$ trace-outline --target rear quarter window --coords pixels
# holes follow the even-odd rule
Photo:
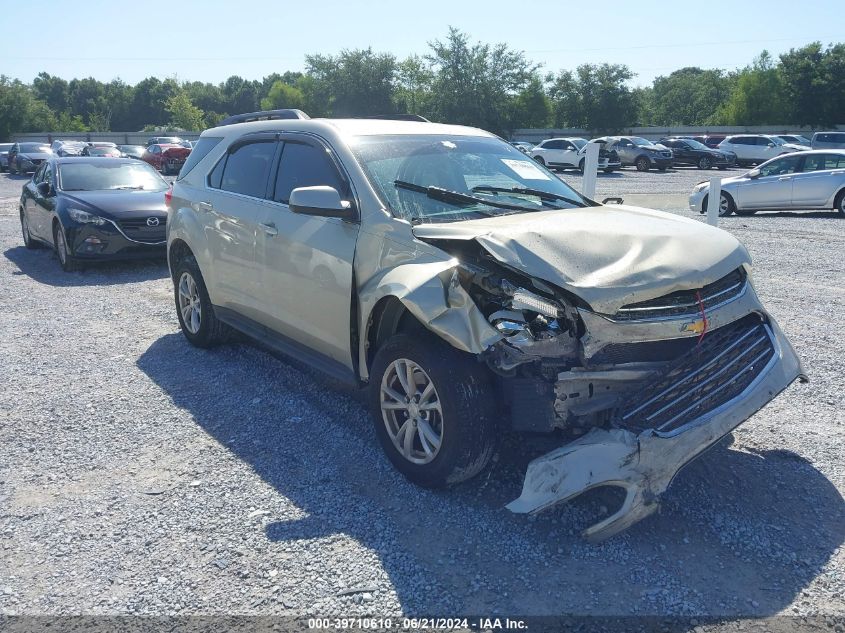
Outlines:
[[[180,180],[185,176],[223,139],[216,137],[203,137],[196,143],[186,161],[182,167],[176,180]]]

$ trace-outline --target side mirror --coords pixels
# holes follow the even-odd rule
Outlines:
[[[772,142],[771,142],[766,146],[770,147],[774,147],[776,145]]]
[[[761,173],[759,168],[755,168],[755,169],[750,170],[747,175],[749,178],[754,179],[760,177]]]
[[[291,191],[289,202],[289,208],[294,213],[324,217],[334,217],[349,220],[355,218],[355,212],[351,202],[342,200],[337,190],[328,186],[297,187]]]
[[[49,183],[45,182],[41,182],[36,185],[37,190],[39,194],[45,197],[49,197],[52,192],[52,188]]]

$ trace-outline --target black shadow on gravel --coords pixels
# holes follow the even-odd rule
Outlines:
[[[18,267],[19,271],[13,271],[12,274],[25,274],[40,283],[58,287],[112,285],[126,283],[133,283],[163,278],[169,276],[165,258],[146,259],[123,261],[87,263],[82,270],[69,273],[63,271],[53,251],[47,247],[31,250],[20,246],[5,250],[4,256]]]
[[[598,490],[532,518],[510,514],[502,505],[518,495],[526,462],[547,449],[547,439],[507,437],[495,468],[451,491],[433,492],[413,487],[391,469],[376,443],[366,408],[350,394],[334,391],[315,375],[272,358],[250,346],[226,346],[210,351],[192,349],[180,334],[167,334],[153,343],[136,364],[209,434],[306,515],[302,519],[277,520],[265,526],[268,541],[287,543],[345,533],[378,556],[406,614],[480,613],[641,615],[689,613],[712,616],[769,615],[781,612],[812,582],[845,538],[844,501],[832,483],[807,460],[789,451],[745,452],[729,448],[730,436],[682,472],[665,497],[662,511],[603,544],[589,545],[577,535],[619,499]]]

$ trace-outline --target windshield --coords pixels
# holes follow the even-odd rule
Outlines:
[[[60,189],[66,191],[95,191],[125,189],[135,189],[149,191],[165,191],[169,185],[153,168],[146,164],[134,161],[125,163],[121,162],[104,161],[103,163],[86,162],[68,163],[61,164],[59,168],[59,177]]]
[[[11,148],[13,144],[11,143],[0,143],[0,152],[6,152]]]
[[[778,137],[770,136],[772,137],[766,137],[776,145],[785,145],[786,143],[784,140]]]
[[[91,147],[88,151],[89,155],[96,156],[117,155],[121,152],[116,148],[108,147]]]
[[[583,139],[571,139],[571,142],[575,145],[578,150],[582,149],[587,145],[587,141]]]
[[[21,143],[19,152],[24,153],[29,152],[40,153],[51,153],[52,151],[49,145],[38,143]]]
[[[446,222],[475,219],[487,216],[586,206],[591,204],[556,176],[510,145],[496,138],[435,135],[398,135],[394,136],[362,136],[351,141],[350,147],[374,187],[396,216],[415,222]]]
[[[685,139],[684,142],[692,148],[699,150],[711,150],[707,146],[700,142],[692,139]]]
[[[636,145],[642,147],[647,147],[653,145],[652,141],[650,141],[644,138],[638,137],[631,137],[631,141]]]

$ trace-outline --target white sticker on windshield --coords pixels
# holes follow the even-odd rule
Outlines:
[[[511,169],[522,178],[530,180],[550,180],[549,176],[539,169],[532,161],[508,159],[500,159],[504,164]]]

